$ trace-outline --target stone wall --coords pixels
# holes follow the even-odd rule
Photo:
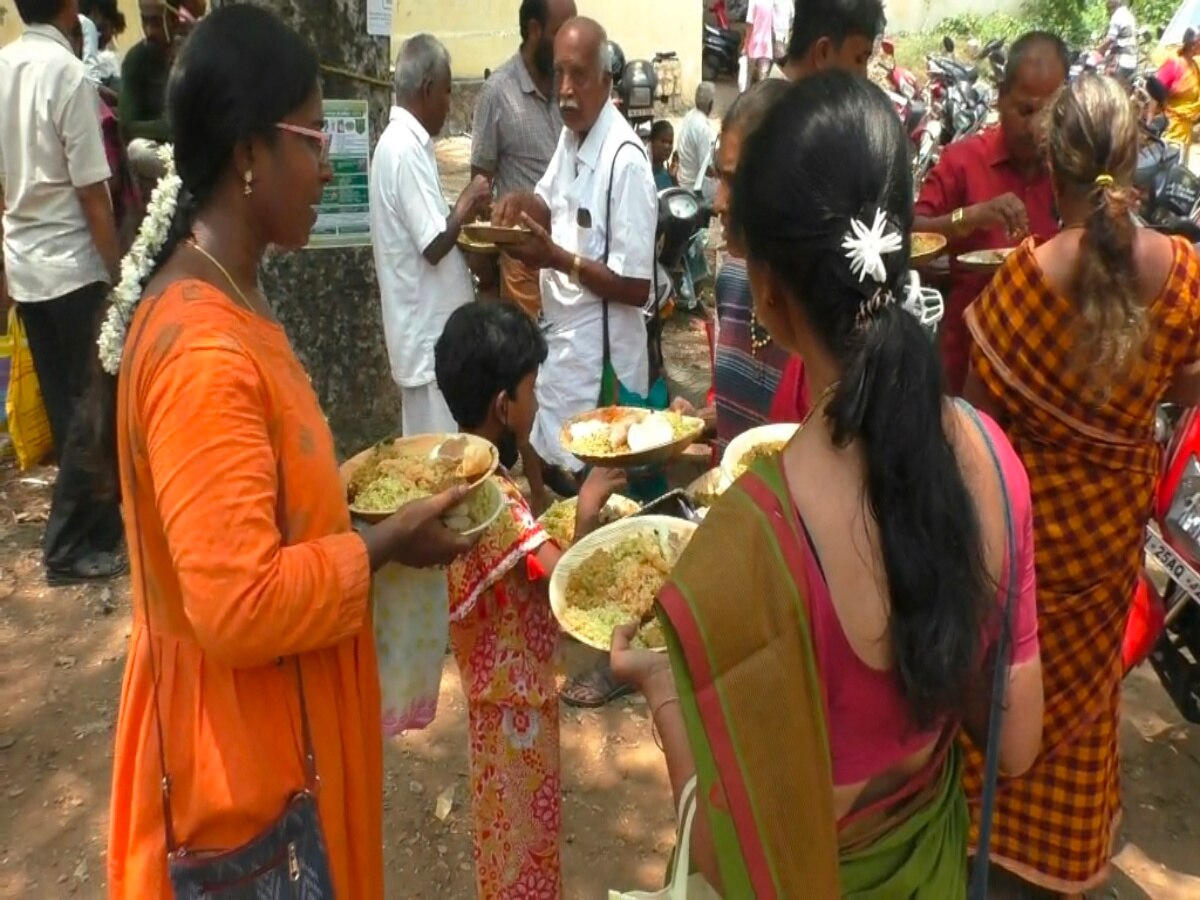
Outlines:
[[[482,78],[455,80],[451,97],[450,113],[442,132],[442,137],[449,137],[470,133],[475,105],[484,82]]]

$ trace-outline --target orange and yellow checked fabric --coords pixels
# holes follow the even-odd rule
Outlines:
[[[1042,752],[1031,771],[1018,779],[1000,779],[991,850],[993,861],[1050,890],[1077,893],[1104,880],[1120,808],[1117,726],[1121,675],[1121,640],[1142,554],[1143,528],[1150,515],[1161,455],[1153,438],[1155,408],[1179,369],[1200,360],[1200,265],[1189,243],[1175,245],[1173,268],[1162,293],[1148,308],[1149,328],[1146,351],[1129,372],[1114,382],[1106,400],[1091,400],[1083,378],[1071,361],[1076,307],[1046,282],[1029,242],[1012,254],[965,316],[974,341],[971,360],[1029,474],[1034,504],[1040,638],[1046,701]],[[982,755],[971,747],[965,779],[977,827]]]

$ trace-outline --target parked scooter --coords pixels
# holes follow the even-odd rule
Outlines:
[[[1160,408],[1156,434],[1165,451],[1151,523],[1146,530],[1146,553],[1166,574],[1165,590],[1160,593],[1150,572],[1143,566],[1129,615],[1123,647],[1123,658],[1127,671],[1147,659],[1174,704],[1187,721],[1200,724],[1200,409],[1181,410],[1168,405]]]
[[[885,91],[893,103],[909,137],[913,150],[913,167],[914,183],[919,186],[935,162],[941,145],[942,128],[938,105],[929,102],[914,73],[898,64],[895,58],[894,44],[886,39],[881,43],[880,62],[887,73],[887,87]]]
[[[705,254],[707,243],[707,228],[712,216],[712,210],[699,194],[684,187],[670,187],[659,192],[656,237],[656,270],[651,295],[644,310],[651,318],[666,318],[676,309],[692,311],[701,306],[696,285],[708,276]]]
[[[702,44],[702,75],[704,80],[712,82],[723,75],[737,77],[742,38],[740,33],[732,28],[727,13],[725,0],[716,0],[711,8],[716,22],[715,26],[704,22]]]
[[[1183,163],[1182,152],[1178,146],[1165,142],[1161,137],[1166,124],[1164,119],[1142,126],[1143,141],[1139,151],[1133,184],[1141,196],[1138,212],[1139,218],[1152,227],[1178,229],[1185,228],[1184,221],[1200,224],[1200,179]],[[1149,82],[1148,89],[1158,100],[1166,94],[1155,78]]]

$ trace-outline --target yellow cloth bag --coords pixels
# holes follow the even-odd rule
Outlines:
[[[22,324],[14,305],[8,312],[8,332],[11,343],[11,366],[6,401],[7,426],[19,467],[24,470],[36,465],[50,455],[55,446],[32,356]]]

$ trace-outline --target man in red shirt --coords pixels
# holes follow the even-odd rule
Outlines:
[[[970,340],[963,318],[965,308],[986,288],[990,275],[967,271],[956,261],[960,254],[980,250],[1009,248],[1030,235],[1040,243],[1057,234],[1060,227],[1054,201],[1050,176],[1041,146],[1040,112],[1064,84],[1069,68],[1068,52],[1061,38],[1047,32],[1031,32],[1018,39],[1012,46],[1000,91],[999,125],[948,146],[922,186],[915,208],[914,231],[940,233],[949,238],[951,291],[941,329],[941,345],[949,392],[956,395],[961,392],[967,372]]]

